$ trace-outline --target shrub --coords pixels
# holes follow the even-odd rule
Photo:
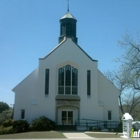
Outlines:
[[[7,111],[3,111],[0,115],[0,125],[3,124],[4,121],[8,119],[11,119],[13,111],[11,110],[5,110]]]
[[[98,126],[97,131],[101,131],[101,127],[99,127]]]
[[[122,121],[121,121],[118,126],[118,128],[117,126],[114,130],[114,132],[122,132]]]
[[[12,126],[13,122],[13,120],[12,119],[8,119],[4,121],[2,125],[5,127],[9,127]]]
[[[93,131],[93,127],[91,125],[89,128],[89,131]]]
[[[97,131],[98,129],[97,128],[93,128],[93,131]]]
[[[23,132],[27,132],[29,128],[29,125],[27,121],[25,120],[16,120],[18,121],[14,121],[12,125],[13,127],[14,132],[18,133]]]
[[[55,128],[55,122],[54,122],[46,117],[44,116],[41,117],[37,119],[33,120],[31,127],[32,130],[37,131],[48,131],[56,129]]]
[[[14,133],[14,129],[13,131],[12,126],[8,127],[0,127],[0,134],[10,134]]]

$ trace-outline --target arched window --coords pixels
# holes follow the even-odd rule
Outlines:
[[[78,71],[77,69],[70,66],[71,65],[66,65],[65,67],[61,68],[60,68],[58,72],[59,72],[58,77],[58,94],[65,94],[69,95],[73,94],[74,95],[78,94]]]

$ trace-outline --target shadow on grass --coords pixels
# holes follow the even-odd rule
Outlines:
[[[0,139],[37,139],[37,138],[41,139],[42,137],[42,139],[47,138],[66,138],[61,132],[49,131],[47,132],[34,132],[20,133],[12,134],[0,135]]]
[[[104,134],[105,133],[86,133],[88,136],[96,138],[121,138],[119,137],[123,135],[122,134],[118,134],[112,133],[113,134],[108,133]]]

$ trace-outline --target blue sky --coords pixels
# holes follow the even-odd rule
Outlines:
[[[3,101],[9,104],[14,104],[14,94],[11,90],[38,66],[38,59],[43,57],[51,51],[58,43],[58,38],[60,34],[60,30],[59,19],[66,13],[67,9],[67,0],[0,0],[0,101]],[[82,47],[92,58],[98,60],[98,65],[99,69],[103,72],[110,70],[110,71],[117,68],[117,64],[113,61],[116,57],[120,57],[123,51],[118,44],[118,39],[120,41],[127,30],[133,37],[136,33],[140,31],[140,7],[140,0],[70,0],[70,13],[72,13],[77,20],[77,29],[78,45]]]

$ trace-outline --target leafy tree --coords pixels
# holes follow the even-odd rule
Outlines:
[[[3,102],[0,102],[0,113],[1,113],[6,110],[9,110],[10,108],[8,104]]]
[[[11,109],[9,110],[3,111],[0,115],[0,123],[1,125],[4,121],[12,118],[12,114],[13,110]]]

